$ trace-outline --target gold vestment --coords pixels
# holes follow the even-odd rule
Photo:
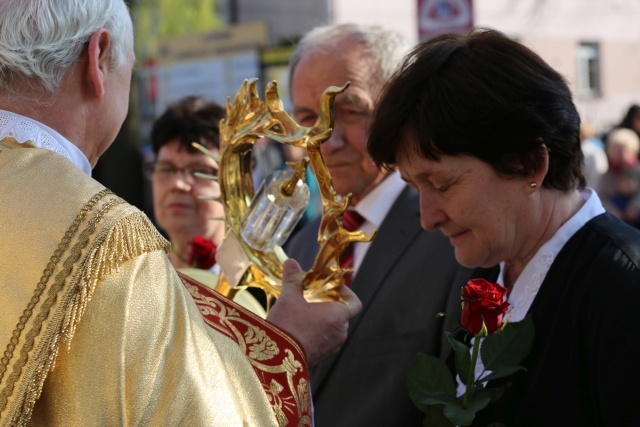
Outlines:
[[[46,150],[5,138],[0,144],[0,343],[2,354],[0,361],[0,426],[29,425],[66,426],[119,425],[218,426],[276,426],[287,421],[276,417],[271,399],[245,352],[234,340],[207,325],[193,299],[166,257],[167,244],[145,215],[84,174],[65,158]],[[310,417],[302,417],[300,425],[311,425]]]

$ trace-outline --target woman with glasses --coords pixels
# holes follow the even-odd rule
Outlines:
[[[213,288],[217,285],[220,269],[215,259],[216,249],[222,242],[225,234],[224,209],[220,202],[200,198],[221,196],[218,182],[197,175],[218,176],[218,166],[215,160],[193,147],[192,143],[197,142],[216,155],[220,156],[219,123],[225,116],[225,109],[216,103],[203,97],[188,96],[170,105],[152,126],[151,139],[155,160],[147,169],[152,182],[154,214],[157,224],[166,234],[172,246],[169,258],[173,266],[204,284]],[[263,291],[252,289],[236,293],[234,300],[262,317],[266,317],[265,307],[266,301]]]
[[[151,133],[151,142],[156,161],[150,165],[148,169],[152,184],[154,216],[158,225],[166,234],[172,245],[172,250],[169,256],[171,263],[177,268],[211,268],[215,258],[196,260],[193,256],[193,239],[205,239],[217,246],[221,244],[225,230],[225,221],[210,219],[224,216],[222,203],[210,200],[202,200],[201,196],[220,196],[220,188],[217,182],[195,175],[199,173],[217,176],[218,166],[213,159],[192,146],[192,142],[197,142],[216,154],[219,154],[219,123],[225,114],[224,108],[213,102],[202,97],[188,96],[169,106],[163,114],[154,122]]]

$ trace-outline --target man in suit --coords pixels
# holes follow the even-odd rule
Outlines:
[[[327,87],[351,83],[344,93],[337,96],[334,105],[335,116],[334,131],[321,149],[338,195],[352,194],[350,208],[356,210],[365,220],[359,228],[367,233],[378,232],[372,243],[355,243],[354,270],[350,286],[362,301],[363,311],[349,324],[349,337],[338,353],[317,366],[310,374],[316,426],[421,426],[424,416],[410,401],[407,384],[408,372],[418,353],[422,352],[446,359],[451,351],[442,333],[451,326],[436,314],[444,312],[459,320],[461,287],[471,278],[471,272],[459,266],[447,238],[440,233],[427,233],[421,229],[418,194],[403,182],[396,170],[378,170],[366,150],[366,130],[377,99],[385,82],[392,74],[396,65],[409,48],[408,43],[398,34],[379,27],[345,24],[312,29],[299,43],[290,61],[290,87],[294,118],[303,126],[313,126],[318,116],[319,98]],[[307,270],[313,263],[319,246],[308,243],[316,241],[319,219],[306,226],[285,245],[285,251]]]

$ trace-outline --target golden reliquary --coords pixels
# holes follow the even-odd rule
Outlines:
[[[220,159],[201,145],[194,143],[197,148],[214,159],[219,165],[219,176],[202,176],[219,182],[221,193],[219,198],[211,198],[224,204],[227,233],[217,255],[221,271],[216,287],[217,291],[230,298],[250,287],[258,288],[265,292],[267,303],[266,312],[280,295],[282,283],[282,264],[288,258],[281,247],[277,245],[266,250],[256,249],[257,245],[243,237],[243,222],[252,209],[252,202],[255,192],[252,176],[252,151],[255,142],[262,138],[306,149],[306,157],[299,162],[289,163],[294,171],[293,180],[289,182],[289,190],[296,190],[291,186],[308,165],[318,180],[322,205],[322,215],[318,238],[320,248],[312,268],[307,272],[303,282],[305,298],[309,301],[341,300],[336,289],[344,283],[344,276],[351,270],[340,268],[339,258],[345,247],[354,241],[368,242],[374,235],[367,236],[361,231],[349,232],[342,225],[342,214],[349,204],[351,194],[341,197],[336,194],[331,177],[320,151],[320,145],[330,137],[333,125],[333,103],[335,96],[343,92],[348,86],[327,88],[321,98],[318,121],[311,127],[300,126],[285,112],[277,90],[277,84],[274,80],[266,86],[264,102],[258,96],[256,87],[257,79],[244,81],[233,102],[228,98],[226,119],[220,121]]]

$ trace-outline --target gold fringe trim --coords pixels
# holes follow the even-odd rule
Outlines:
[[[0,366],[0,384],[2,381],[4,374],[8,369],[9,363],[18,344],[19,339],[28,321],[31,317],[45,290],[48,282],[56,267],[69,247],[73,238],[87,215],[101,199],[112,193],[105,189],[92,197],[83,207],[65,233],[61,241],[51,257],[35,289],[31,299],[19,320],[5,351]],[[25,337],[25,344],[20,353],[21,357],[14,365],[14,369],[5,386],[0,393],[0,415],[5,410],[9,396],[13,393],[14,386],[21,374],[22,370],[27,361],[28,353],[32,348],[35,337],[39,332],[43,321],[48,315],[50,306],[41,308],[32,328]],[[66,277],[65,273],[71,271],[66,268],[56,276],[56,283]]]
[[[27,385],[23,396],[12,406],[17,409],[11,417],[10,425],[26,425],[31,415],[36,401],[40,396],[47,374],[54,368],[61,340],[70,348],[73,336],[98,282],[118,270],[120,265],[145,253],[160,250],[169,251],[169,243],[159,233],[144,214],[132,206],[126,206],[121,212],[107,217],[107,213],[117,206],[126,203],[118,197],[108,201],[96,212],[80,235],[64,264],[65,269],[58,274],[54,284],[49,290],[47,299],[39,316],[47,317],[52,305],[58,297],[62,298],[60,306],[48,326],[42,343],[32,356],[38,361],[31,378],[22,382]],[[35,337],[39,332],[41,326],[34,327],[30,346],[25,345],[23,349],[23,357],[14,367],[14,374],[24,366]],[[78,267],[63,295],[59,295],[65,286],[65,282],[70,272],[66,265]],[[104,222],[83,258],[81,253],[87,246],[99,222]]]
[[[80,268],[78,277],[73,280],[72,285],[79,291],[71,295],[71,301],[65,302],[65,306],[70,308],[66,313],[62,329],[63,342],[69,347],[74,333],[95,288],[96,284],[104,278],[118,271],[119,266],[145,253],[161,250],[168,252],[170,248],[170,244],[155,228],[144,214],[136,209],[134,214],[128,215],[109,228],[105,236],[98,236],[93,245],[93,249],[85,258]]]

